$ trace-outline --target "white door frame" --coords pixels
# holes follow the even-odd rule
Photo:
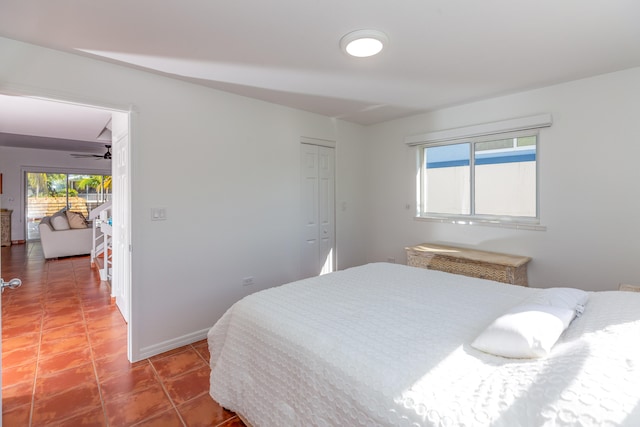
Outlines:
[[[130,177],[130,113],[113,112],[112,117],[112,190],[112,211],[113,223],[112,248],[113,254],[112,295],[126,322],[130,324],[130,286],[131,282],[130,275],[130,243],[131,239],[130,228],[131,221],[130,208],[130,193],[129,189]]]
[[[100,100],[90,99],[75,95],[37,88],[0,83],[0,93],[7,95],[21,96],[50,101],[71,104],[110,111],[117,113],[126,113],[128,118],[129,142],[127,156],[129,160],[128,165],[129,178],[131,176],[131,155],[132,151],[131,146],[135,137],[133,133],[136,108],[132,105],[118,105]],[[134,323],[135,316],[131,315],[130,307],[132,306],[131,301],[128,301],[129,310],[127,328],[127,352],[129,361],[133,361],[132,359],[134,344],[137,344]],[[124,285],[124,294],[131,296],[131,286],[132,254],[130,249],[126,255],[129,261],[128,264],[130,268],[126,276],[130,279]],[[129,212],[126,214],[130,220],[126,222],[128,229],[128,235],[132,236],[131,209],[131,202],[128,205]],[[129,200],[133,200],[132,193],[131,179],[129,179],[127,186]]]
[[[0,427],[2,427],[2,415],[1,417],[2,411],[2,367],[2,341],[0,338]],[[0,254],[0,278],[3,278],[2,273],[2,269],[1,252]],[[0,314],[0,333],[2,330],[2,317]],[[0,313],[2,308],[2,298],[0,292]],[[0,194],[2,194],[2,190],[0,188]],[[0,209],[1,207],[1,197],[0,199]]]

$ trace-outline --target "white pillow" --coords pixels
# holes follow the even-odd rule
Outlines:
[[[585,291],[573,288],[547,288],[549,289],[544,289],[533,297],[527,298],[528,303],[547,305],[566,308],[581,312],[588,300],[589,294]]]
[[[569,325],[577,313],[581,313],[588,298],[588,293],[582,290],[567,288],[553,288],[544,290],[531,297],[526,299],[493,321],[472,343],[472,347],[484,352],[508,358],[534,358],[547,356],[562,333]]]
[[[536,358],[548,355],[556,341],[574,317],[575,312],[569,309],[542,305],[523,305],[515,307],[492,322],[472,343],[472,347],[487,353],[510,358]]]
[[[52,215],[50,222],[53,229],[57,231],[61,231],[70,229],[70,226],[68,221],[66,217],[66,215],[54,215],[53,217]]]

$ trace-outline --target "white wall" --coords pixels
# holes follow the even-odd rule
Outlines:
[[[335,194],[336,204],[336,234],[337,268],[342,269],[364,264],[366,262],[367,224],[366,218],[370,215],[366,202],[366,191],[368,187],[366,171],[368,167],[366,160],[368,145],[353,143],[353,141],[364,141],[362,126],[342,121],[336,121],[336,130],[338,137],[336,149],[336,190]]]
[[[90,158],[73,158],[69,152],[8,147],[0,146],[0,171],[3,175],[3,193],[0,197],[4,208],[13,210],[12,217],[12,240],[16,241],[25,240],[25,219],[23,191],[24,182],[22,180],[22,175],[24,170],[56,169],[72,173],[84,173],[91,171],[96,174],[110,174],[110,163],[102,160],[97,160]]]
[[[299,278],[299,143],[301,136],[337,140],[336,192],[339,202],[347,201],[347,211],[337,210],[338,266],[343,267],[364,263],[365,228],[356,224],[356,215],[365,212],[363,128],[325,117],[221,92],[133,69],[0,38],[0,55],[9,66],[0,67],[0,88],[20,88],[57,94],[58,98],[87,100],[89,104],[113,106],[134,105],[132,143],[132,332],[134,358],[166,350],[187,340],[200,338],[231,304],[248,293]],[[165,207],[167,221],[150,221],[151,207]],[[255,286],[242,287],[241,277],[255,277]]]
[[[370,206],[368,261],[392,258],[406,262],[403,247],[423,242],[438,242],[531,256],[533,260],[529,268],[529,281],[532,286],[543,287],[563,285],[593,290],[615,289],[619,282],[640,283],[640,223],[636,218],[640,209],[638,186],[640,179],[640,68],[629,70],[440,110],[431,113],[385,123],[368,128],[367,168]],[[415,153],[402,142],[406,136],[440,130],[533,115],[551,112],[554,122],[551,128],[541,130],[539,142],[539,167],[541,224],[547,227],[547,231],[527,231],[488,227],[421,222],[411,218],[415,208]],[[409,202],[412,209],[404,208]]]

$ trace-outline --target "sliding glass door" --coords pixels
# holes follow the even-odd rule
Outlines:
[[[111,200],[111,175],[100,175],[80,174],[61,172],[57,173],[45,172],[25,172],[25,219],[27,240],[36,240],[40,238],[38,225],[44,216],[49,216],[62,209],[66,208],[72,211],[79,212],[88,217],[91,210],[104,203]]]

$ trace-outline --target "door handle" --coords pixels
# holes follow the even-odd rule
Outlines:
[[[1,292],[4,292],[5,288],[15,289],[16,288],[21,286],[22,282],[20,279],[16,278],[9,280],[9,282],[5,282],[1,277],[0,280],[0,284]]]

